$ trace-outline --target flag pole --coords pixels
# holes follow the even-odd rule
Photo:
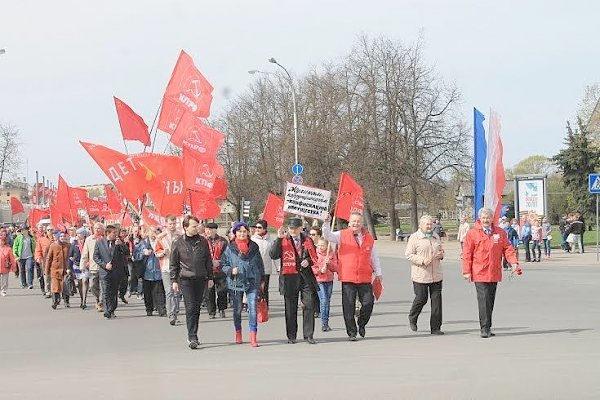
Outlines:
[[[154,136],[152,140],[151,153],[155,152],[154,151],[154,147],[157,133],[157,125],[155,129],[155,127],[157,118],[158,118],[160,110],[161,110],[163,102],[162,98],[161,101],[159,105],[152,124],[150,129],[150,133],[151,135],[153,129],[154,131]],[[146,152],[146,147],[148,146],[144,146],[144,152]]]

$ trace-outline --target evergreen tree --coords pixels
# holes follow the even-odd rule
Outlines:
[[[588,190],[588,174],[596,172],[600,164],[600,149],[593,145],[590,136],[580,118],[577,119],[578,127],[574,131],[569,123],[567,123],[567,136],[565,140],[566,148],[561,151],[551,159],[556,164],[563,175],[563,181],[567,189],[572,192],[578,210],[586,214],[590,215],[595,212],[595,200]],[[576,210],[564,210],[567,211],[578,211]]]

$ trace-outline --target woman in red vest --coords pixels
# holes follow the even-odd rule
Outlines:
[[[349,341],[357,341],[357,323],[358,322],[358,334],[363,338],[366,333],[366,326],[371,316],[374,303],[374,296],[371,282],[373,273],[383,281],[380,262],[374,247],[374,240],[370,233],[363,228],[362,214],[352,213],[349,218],[348,228],[337,232],[332,232],[327,222],[322,225],[323,237],[330,242],[338,244],[338,280],[342,282],[342,300],[344,320]],[[357,296],[361,305],[357,322],[354,317],[355,304]],[[326,222],[330,221],[331,217],[327,216]]]
[[[311,267],[317,259],[315,247],[311,239],[302,233],[303,224],[300,218],[290,218],[288,222],[288,234],[286,235],[283,227],[278,230],[278,236],[270,250],[270,256],[272,260],[280,259],[281,265],[280,273],[282,277],[282,287],[285,303],[286,331],[289,344],[296,343],[298,325],[297,324],[297,315],[298,301],[300,293],[303,307],[303,332],[304,340],[310,344],[314,344],[314,298],[318,290],[317,282]]]

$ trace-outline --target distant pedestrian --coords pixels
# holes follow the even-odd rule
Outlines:
[[[13,246],[13,251],[15,256],[19,263],[21,283],[22,288],[26,288],[33,289],[34,256],[35,248],[35,239],[30,235],[28,226],[23,226],[14,241]]]
[[[551,243],[552,237],[551,235],[552,229],[551,225],[546,217],[544,217],[542,221],[542,238],[544,250],[544,254],[546,258],[550,258],[551,252]]]
[[[6,235],[0,235],[0,296],[6,296],[8,288],[9,280],[9,275],[11,271],[18,276],[17,262],[14,254],[13,253],[12,248],[8,245]]]
[[[462,253],[463,243],[467,233],[470,228],[470,225],[466,217],[461,218],[461,224],[460,224],[457,236],[457,240],[459,241],[461,249],[461,255]]]
[[[69,299],[70,297],[70,293],[63,293],[63,286],[68,267],[68,256],[70,247],[69,236],[64,232],[59,232],[56,234],[57,240],[50,245],[46,259],[45,265],[46,271],[45,270],[46,276],[51,278],[52,308],[55,310],[60,303],[61,295],[63,295],[65,303],[65,307],[70,307]]]

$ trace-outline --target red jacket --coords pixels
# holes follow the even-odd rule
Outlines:
[[[17,262],[10,246],[5,245],[0,247],[0,273],[5,274],[11,272],[17,272]]]
[[[373,266],[371,262],[371,254],[374,243],[373,237],[367,232],[363,230],[363,240],[361,246],[358,245],[351,229],[348,228],[340,231],[340,244],[338,252],[338,280],[342,282],[361,284],[362,283],[371,283],[371,279],[373,272]]]
[[[337,258],[334,251],[330,249],[328,256],[326,252],[322,253],[317,249],[317,258],[316,262],[312,266],[313,272],[318,282],[332,282],[334,279],[334,274],[337,270]],[[322,273],[321,270],[325,264],[325,260],[328,260],[326,273]]]
[[[492,225],[492,231],[489,236],[485,233],[479,219],[473,228],[469,230],[463,243],[463,253],[462,257],[463,265],[463,274],[471,274],[471,281],[476,282],[498,282],[502,280],[502,256],[504,255],[510,264],[518,264],[518,260],[515,252],[508,239],[504,230]]]

